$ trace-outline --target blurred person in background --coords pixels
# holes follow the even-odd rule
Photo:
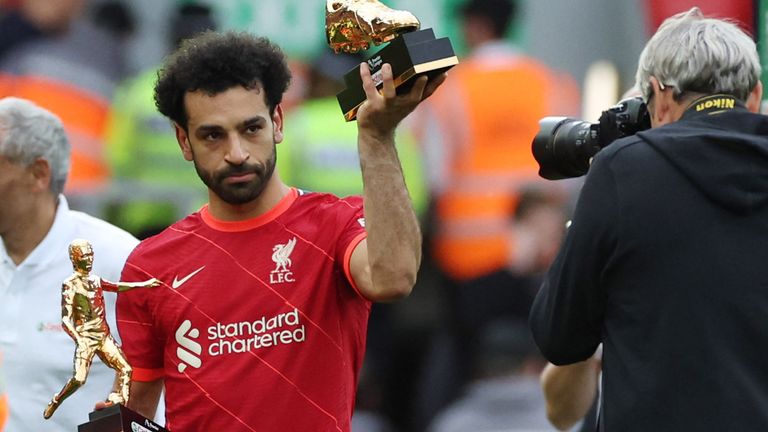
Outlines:
[[[435,417],[429,428],[429,432],[539,432],[556,430],[548,423],[545,411],[545,402],[540,389],[538,377],[544,362],[537,350],[525,321],[520,319],[499,319],[486,324],[478,333],[480,339],[477,345],[476,361],[473,366],[472,379],[463,396],[447,407]]]
[[[531,154],[531,141],[538,131],[540,118],[555,112],[568,115],[577,112],[578,92],[572,79],[525,55],[505,38],[517,16],[518,2],[511,0],[468,0],[459,6],[462,30],[470,54],[450,71],[451,79],[417,113],[416,130],[422,146],[432,202],[429,229],[431,256],[442,275],[441,289],[446,294],[447,312],[446,334],[437,335],[425,369],[421,411],[426,419],[456,395],[469,377],[477,330],[488,320],[504,317],[525,319],[538,286],[539,277],[556,253],[563,226],[563,210],[568,196],[561,184],[548,184],[538,177],[536,163]],[[546,217],[515,217],[524,190],[549,208]]]
[[[125,63],[124,34],[105,29],[102,24],[95,24],[87,12],[85,0],[21,0],[17,11],[10,15],[26,17],[41,15],[43,18],[28,18],[34,22],[43,22],[42,31],[35,36],[15,45],[0,58],[0,97],[13,96],[30,100],[58,116],[63,122],[72,147],[72,168],[66,190],[72,204],[79,208],[98,211],[99,197],[107,188],[110,176],[104,153],[104,142],[108,110],[116,87],[126,74]],[[98,14],[93,17],[103,19],[105,14]],[[7,24],[14,32],[13,21]],[[0,26],[0,33],[6,31]]]
[[[128,76],[131,70],[129,66],[128,56],[124,52],[128,50],[128,45],[136,30],[137,23],[135,22],[135,18],[129,6],[122,0],[102,0],[93,3],[92,7],[87,9],[86,19],[97,31],[107,35],[114,50],[119,50],[121,54],[112,56],[112,60],[119,62],[112,66],[115,74],[115,78],[117,82]]]
[[[0,3],[0,63],[9,51],[26,43],[45,37],[55,37],[67,32],[73,19],[79,14],[86,0],[63,0],[53,2],[49,0],[21,0],[16,4],[6,5]]]
[[[765,316],[768,305],[766,260],[768,256],[768,119],[758,113],[763,92],[760,61],[754,40],[730,21],[705,17],[697,7],[666,19],[642,50],[635,80],[648,106],[651,128],[613,142],[593,158],[565,242],[548,273],[531,310],[530,322],[537,345],[549,361],[560,366],[588,360],[602,342],[602,371],[600,395],[599,431],[679,431],[768,430],[768,371],[765,366],[768,343]]]
[[[205,202],[206,192],[188,161],[178,157],[178,147],[173,130],[166,118],[158,113],[152,96],[159,67],[153,67],[126,81],[118,88],[111,106],[107,130],[107,159],[113,175],[111,188],[105,211],[105,218],[142,239],[160,232],[177,219],[196,210]],[[178,47],[182,41],[203,31],[216,29],[217,25],[208,6],[194,3],[184,3],[176,8],[171,18],[169,47]]]
[[[6,432],[51,431],[70,432],[86,420],[95,400],[104,399],[115,378],[114,372],[99,362],[93,365],[87,385],[61,408],[54,419],[45,421],[41,413],[50,398],[72,374],[73,342],[61,326],[61,283],[73,272],[67,247],[74,238],[89,238],[97,257],[93,271],[106,278],[118,280],[125,260],[138,241],[128,233],[105,222],[69,208],[67,200],[62,193],[70,168],[70,146],[61,121],[51,113],[27,101],[15,98],[2,98],[0,102],[0,199],[3,203],[0,209],[0,341],[10,414],[6,428]],[[109,295],[105,298],[109,324],[115,329],[115,295]]]

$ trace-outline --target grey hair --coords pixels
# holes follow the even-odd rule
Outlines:
[[[734,23],[724,20],[704,17],[699,8],[694,8],[666,19],[648,42],[640,55],[635,86],[642,90],[646,102],[651,95],[650,76],[654,77],[663,85],[673,87],[673,96],[679,101],[685,92],[704,94],[729,94],[744,102],[758,83],[761,72],[760,62],[754,41]]]
[[[37,159],[42,159],[48,162],[51,170],[51,181],[49,187],[52,192],[57,195],[63,191],[70,170],[70,145],[61,120],[50,112],[26,100],[12,97],[0,99],[0,154],[14,162],[29,166]]]

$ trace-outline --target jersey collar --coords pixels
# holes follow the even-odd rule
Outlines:
[[[218,231],[229,232],[238,232],[247,231],[264,225],[272,221],[285,212],[293,203],[299,195],[297,189],[291,188],[288,194],[284,197],[271,209],[265,213],[256,217],[240,221],[223,221],[218,219],[211,215],[207,203],[199,212],[204,223],[211,228]]]

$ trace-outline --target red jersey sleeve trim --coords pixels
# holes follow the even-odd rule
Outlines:
[[[148,369],[133,367],[132,380],[140,382],[150,382],[155,381],[164,377],[164,369],[161,368],[157,369]]]
[[[363,240],[367,237],[367,232],[363,232],[354,237],[353,239],[349,244],[344,254],[343,261],[343,269],[346,277],[353,289],[363,298],[366,297],[361,293],[354,280],[351,273],[351,256],[355,249],[359,244]]]
[[[205,224],[216,230],[226,232],[241,232],[250,230],[264,225],[272,221],[285,212],[293,203],[297,198],[299,194],[295,188],[291,188],[288,194],[279,201],[277,205],[262,215],[242,221],[224,221],[217,219],[211,215],[207,204],[200,211],[201,217]]]

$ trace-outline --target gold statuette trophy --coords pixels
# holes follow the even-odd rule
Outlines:
[[[53,398],[44,411],[44,418],[49,419],[61,403],[85,383],[94,356],[98,355],[103,362],[117,373],[116,389],[109,395],[106,401],[109,407],[89,414],[90,421],[77,427],[79,432],[121,432],[168,431],[163,427],[124,407],[129,399],[129,389],[132,370],[122,351],[113,338],[106,320],[103,291],[120,292],[135,288],[155,287],[161,284],[157,279],[134,283],[118,282],[111,282],[91,274],[94,256],[91,244],[87,240],[76,239],[69,245],[69,255],[75,272],[62,283],[62,321],[64,330],[76,343],[73,376]]]
[[[341,51],[354,53],[385,42],[391,42],[367,60],[372,76],[379,89],[382,85],[381,66],[386,63],[391,65],[397,93],[401,94],[409,91],[413,83],[412,78],[425,74],[432,78],[458,64],[458,59],[448,38],[436,39],[432,29],[419,30],[420,22],[414,15],[407,11],[393,10],[376,0],[327,0],[326,11],[326,33],[329,46],[337,53]],[[344,75],[346,89],[339,93],[337,97],[346,121],[355,120],[359,106],[364,102],[366,98],[357,66]]]

